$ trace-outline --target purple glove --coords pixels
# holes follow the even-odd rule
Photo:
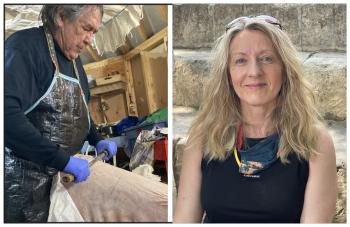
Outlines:
[[[115,142],[108,140],[102,140],[98,142],[96,146],[97,154],[99,154],[105,150],[109,151],[108,152],[108,156],[102,159],[106,161],[108,160],[112,157],[117,153],[117,144]]]
[[[75,183],[79,183],[86,180],[90,174],[89,165],[88,161],[71,156],[68,162],[63,171],[70,174],[74,175],[75,179],[74,181]]]

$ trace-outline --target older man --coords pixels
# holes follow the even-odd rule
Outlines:
[[[96,147],[98,152],[108,151],[108,159],[115,155],[118,147],[115,143],[105,140],[97,133],[94,123],[90,117],[87,105],[89,97],[88,81],[78,54],[92,41],[93,34],[98,31],[103,13],[103,5],[45,5],[41,11],[42,27],[28,29],[16,32],[6,40],[5,45],[5,176],[5,222],[43,222],[47,221],[50,202],[49,198],[52,179],[57,170],[74,174],[76,183],[86,180],[90,174],[88,161],[73,157],[80,149],[85,140]]]

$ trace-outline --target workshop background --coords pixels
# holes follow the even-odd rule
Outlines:
[[[168,148],[167,144],[168,94],[167,90],[168,80],[167,63],[168,49],[167,45],[168,39],[168,18],[167,5],[104,5],[104,13],[100,29],[95,35],[93,43],[84,50],[80,56],[88,77],[91,98],[89,104],[89,110],[94,121],[103,137],[118,142],[118,153],[109,164],[142,176],[151,180],[167,184],[167,156]],[[116,190],[122,185],[130,191],[125,192],[125,196],[134,193],[133,204],[127,204],[129,210],[134,209],[133,213],[139,213],[139,217],[134,214],[126,215],[123,209],[121,219],[110,219],[121,221],[166,221],[167,201],[167,190],[138,178],[131,178],[123,173],[117,173],[120,178]],[[16,31],[42,25],[39,16],[42,5],[5,5],[5,40]],[[95,149],[86,142],[80,151],[86,155],[95,155]],[[87,204],[83,202],[81,211],[84,221],[101,221],[83,215],[82,211]],[[141,215],[142,212],[136,212],[136,207],[148,202],[145,206],[145,214]],[[68,192],[74,197],[74,192],[79,196],[79,185],[75,185],[76,190]],[[157,215],[157,208],[162,217],[155,218],[151,215]],[[115,199],[121,199],[123,204],[126,200],[122,196]],[[140,195],[148,194],[148,198],[140,198]],[[150,185],[138,188],[142,183]],[[76,206],[80,203],[75,201]],[[146,210],[150,210],[148,215]]]

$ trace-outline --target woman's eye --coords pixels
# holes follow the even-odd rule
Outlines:
[[[262,56],[264,57],[260,57],[259,60],[258,58],[259,62],[266,63],[272,63],[273,59],[271,56]]]
[[[242,64],[246,63],[246,59],[242,58],[237,59],[235,60],[235,64],[239,65]]]

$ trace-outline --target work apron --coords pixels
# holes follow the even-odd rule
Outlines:
[[[43,96],[38,99],[25,113],[29,121],[40,131],[41,135],[56,144],[63,150],[72,155],[79,152],[90,128],[90,121],[87,103],[80,85],[79,76],[75,61],[72,62],[77,79],[64,75],[59,72],[59,66],[55,51],[53,39],[47,28],[44,27],[46,38],[48,45],[51,58],[55,68],[55,73],[52,81],[48,89]],[[15,151],[5,147],[5,204],[4,208],[5,212],[4,222],[47,222],[50,203],[50,193],[52,178],[58,171],[55,169],[26,160],[16,156]]]

